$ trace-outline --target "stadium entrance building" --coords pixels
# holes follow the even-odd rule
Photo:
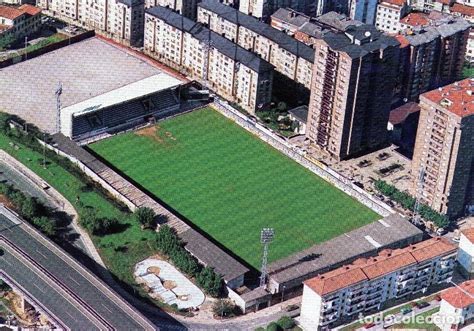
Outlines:
[[[154,121],[155,117],[162,117],[172,115],[180,110],[180,91],[182,82],[164,73],[160,73],[116,89],[61,109],[60,115],[61,121],[61,133],[74,140],[83,140],[106,133],[115,132],[136,126],[146,122]]]

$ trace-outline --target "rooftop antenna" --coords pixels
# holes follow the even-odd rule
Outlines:
[[[268,256],[268,252],[269,244],[273,241],[274,237],[274,229],[272,228],[263,228],[261,231],[261,242],[263,245],[263,250],[262,263],[261,270],[260,283],[260,287],[264,287],[266,283],[267,272]]]
[[[420,218],[421,196],[425,178],[425,171],[424,167],[422,167],[419,172],[417,184],[416,194],[416,198],[414,208],[414,222],[415,224],[419,224],[421,223]]]
[[[60,81],[58,84],[58,86],[55,92],[56,98],[56,108],[57,114],[56,125],[56,131],[58,134],[61,130],[61,119],[60,115],[61,109],[61,102],[60,98],[62,93],[62,85]]]

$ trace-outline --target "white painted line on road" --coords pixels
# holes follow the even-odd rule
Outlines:
[[[111,310],[106,306],[102,303],[101,304],[105,309],[111,313],[113,313],[113,311]]]
[[[34,286],[43,293],[45,293],[44,289],[39,287],[36,283],[33,283]]]
[[[76,280],[69,275],[68,274],[68,278],[72,281],[78,285],[80,285]]]
[[[9,265],[10,266],[12,266],[12,264],[7,260],[3,257],[2,258],[4,262],[5,263]]]
[[[65,311],[66,314],[75,321],[77,322],[77,319],[72,316],[68,311]]]
[[[37,250],[35,250],[36,252],[37,253],[47,260],[48,259],[47,256],[46,256],[39,251]]]

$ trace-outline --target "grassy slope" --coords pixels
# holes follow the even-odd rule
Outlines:
[[[48,165],[47,169],[43,169],[42,164],[42,155],[22,147],[17,150],[9,145],[9,139],[0,134],[0,148],[6,151],[27,166],[45,180],[62,194],[67,199],[72,203],[79,212],[85,206],[93,206],[98,212],[98,216],[105,217],[114,217],[120,220],[123,224],[128,224],[128,228],[123,232],[102,237],[92,236],[93,241],[109,269],[121,280],[129,284],[134,284],[132,273],[133,266],[139,261],[154,253],[148,246],[148,239],[152,238],[152,233],[147,231],[142,231],[139,226],[130,215],[122,212],[112,203],[96,192],[83,192],[81,189],[84,185],[81,181],[60,167],[54,164]],[[129,251],[123,252],[117,252],[114,248],[118,246],[127,246]],[[81,204],[76,203],[76,196],[80,196]]]
[[[261,248],[259,242],[259,232],[262,227],[275,227],[276,237],[271,247],[269,260],[273,261],[373,221],[379,217],[370,210],[239,127],[214,111],[207,109],[180,116],[160,123],[155,137],[140,136],[135,133],[122,134],[89,146],[122,171],[169,204],[217,240],[255,267],[259,265]]]

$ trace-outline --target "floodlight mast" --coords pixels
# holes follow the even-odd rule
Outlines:
[[[58,86],[55,92],[56,98],[56,102],[57,110],[56,108],[57,113],[56,126],[56,131],[58,134],[61,130],[61,119],[60,115],[61,107],[61,102],[60,98],[62,93],[62,85],[60,81],[58,84]]]
[[[267,272],[268,256],[268,250],[269,244],[273,241],[274,237],[274,229],[272,228],[263,228],[261,231],[261,242],[263,245],[263,250],[262,263],[261,270],[260,283],[260,287],[264,287],[266,283]]]

